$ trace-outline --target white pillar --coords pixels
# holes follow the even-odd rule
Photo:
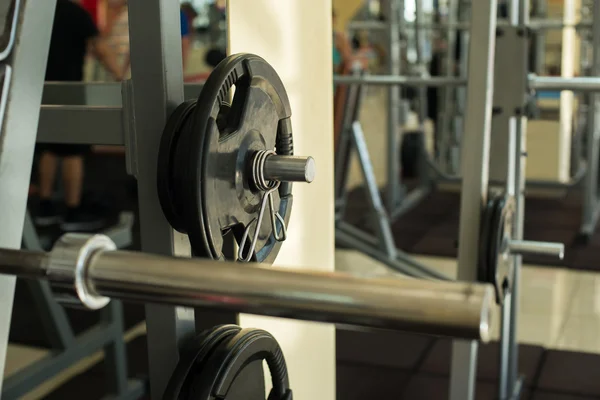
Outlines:
[[[271,64],[282,78],[291,103],[295,154],[314,156],[317,164],[317,176],[312,184],[294,184],[294,201],[288,231],[288,237],[275,263],[279,266],[318,266],[323,270],[334,271],[333,158],[333,107],[331,0],[229,0],[228,16],[230,54],[244,52],[257,54]],[[298,400],[335,400],[335,328],[330,325],[242,315],[240,319],[242,326],[263,328],[274,334],[282,347],[287,361],[294,398]]]

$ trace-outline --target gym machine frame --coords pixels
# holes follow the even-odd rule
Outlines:
[[[521,11],[527,8],[527,2],[515,3],[511,16],[512,25],[502,28],[500,46],[496,49],[496,1],[472,3],[471,22],[471,36],[477,39],[469,40],[468,76],[464,148],[460,230],[459,235],[458,280],[463,281],[475,281],[480,279],[477,265],[483,254],[481,247],[482,236],[483,211],[488,203],[488,176],[490,152],[491,129],[507,143],[502,147],[505,164],[502,186],[507,194],[516,199],[516,210],[510,226],[511,236],[507,262],[509,266],[506,278],[510,283],[505,289],[502,304],[501,360],[499,382],[499,396],[502,400],[518,398],[521,388],[522,381],[517,378],[517,353],[516,334],[521,254],[534,251],[525,249],[516,243],[522,243],[524,206],[524,176],[525,100],[528,93],[527,82],[527,37],[519,26],[526,22],[525,14]],[[354,83],[347,100],[344,126],[347,137],[339,142],[344,146],[353,145],[358,154],[378,228],[384,225],[381,221],[385,211],[378,200],[379,196],[375,185],[358,117],[362,84],[376,82],[380,84],[403,83],[410,79],[403,77],[385,77],[373,79],[369,77],[338,77],[337,82]],[[453,346],[450,394],[451,400],[474,399],[477,352],[477,343],[456,341]],[[538,243],[536,251],[562,257],[562,247]],[[337,164],[337,184],[344,183],[342,164]],[[378,233],[383,243],[390,242],[385,229],[379,229]],[[507,87],[503,84],[494,92],[494,80],[511,83]],[[512,66],[515,60],[520,60],[518,73],[514,74]],[[347,158],[347,149],[341,147],[339,160]],[[492,126],[492,109],[501,113],[495,117]],[[501,63],[511,61],[511,68],[507,68]],[[427,78],[417,83],[427,84]],[[458,78],[449,81],[461,83]]]
[[[189,260],[190,249],[186,236],[175,232],[163,216],[156,188],[157,167],[156,162],[160,139],[169,114],[184,98],[178,23],[180,7],[170,0],[157,0],[129,3],[132,79],[124,83],[122,105],[41,106],[44,70],[49,44],[38,39],[50,36],[55,1],[22,0],[17,8],[16,43],[10,57],[11,65],[5,65],[0,163],[1,202],[0,269],[4,273],[33,278],[46,278],[54,285],[63,285],[76,290],[68,300],[77,300],[92,309],[107,304],[106,296],[152,302],[146,306],[151,390],[151,398],[160,399],[178,359],[181,340],[196,331],[194,309],[174,307],[180,305],[196,307],[199,313],[207,306],[221,310],[399,329],[423,333],[443,333],[466,338],[487,340],[493,295],[490,286],[478,284],[430,282],[415,280],[363,280],[339,274],[322,274],[258,268],[208,260]],[[62,143],[126,144],[128,169],[138,180],[142,237],[142,250],[160,255],[112,251],[115,245],[104,236],[65,236],[51,254],[18,250],[20,246],[34,145],[38,131],[42,141]],[[0,279],[0,320],[0,368],[4,367],[15,277],[2,275]],[[76,121],[85,122],[91,129],[81,136],[75,136]],[[53,130],[59,118],[66,133]],[[84,91],[109,88],[82,85]],[[432,314],[423,314],[423,306]]]
[[[25,285],[31,296],[50,347],[49,355],[6,377],[2,388],[1,397],[7,399],[20,398],[78,361],[104,349],[105,357],[105,371],[110,383],[106,386],[120,399],[138,399],[144,392],[144,384],[140,381],[131,381],[127,384],[128,376],[124,337],[123,310],[120,301],[115,301],[101,311],[100,320],[84,332],[78,334],[74,333],[64,308],[56,301],[50,283],[43,280],[25,280]],[[26,213],[23,237],[23,248],[32,251],[43,252],[43,247],[29,212]],[[131,219],[127,218],[117,226],[105,232],[120,247],[127,247],[131,241]]]
[[[432,183],[460,183],[461,177],[456,175],[456,165],[460,156],[460,135],[464,117],[456,115],[453,123],[454,133],[450,132],[448,119],[451,106],[452,88],[456,86],[456,106],[459,111],[464,108],[464,86],[466,82],[466,54],[461,57],[461,77],[452,77],[448,64],[447,76],[419,77],[392,75],[366,76],[361,77],[335,76],[335,82],[340,84],[363,83],[370,85],[404,85],[418,87],[428,86],[444,88],[439,142],[440,148],[436,163],[424,155],[425,160],[428,168],[423,169],[426,176],[419,181],[425,183],[405,198],[402,204],[391,213],[392,220],[411,208],[429,193]],[[600,165],[598,158],[593,155],[600,153],[600,142],[596,137],[592,121],[584,127],[588,145],[584,162],[580,162],[568,183],[558,183],[530,180],[526,182],[526,188],[547,189],[570,189],[579,186],[583,188],[582,205],[582,221],[579,231],[580,237],[587,241],[595,231],[600,213],[600,196],[598,192],[598,176]],[[591,77],[566,78],[560,77],[543,77],[533,74],[529,74],[529,89],[540,91],[572,91],[580,93],[597,92],[600,87],[600,80],[593,72]],[[575,28],[581,30],[592,30],[592,43],[597,35],[598,24],[593,24],[593,18],[574,24],[538,18],[519,25],[519,27],[535,32],[536,47],[537,51],[544,44],[544,31],[551,29]],[[467,48],[470,23],[465,21],[452,22],[433,25],[415,23],[400,25],[407,28],[411,27],[422,29],[443,28],[448,29],[448,37],[454,39],[453,31],[457,29],[464,53],[468,53]],[[375,21],[355,21],[349,23],[348,30],[371,29],[384,29],[388,24]],[[502,181],[496,169],[502,169],[506,162],[492,160],[492,183],[501,185]],[[398,170],[391,175],[395,160],[390,161],[388,153],[388,176],[399,176]],[[498,20],[497,27],[515,26],[510,20]],[[461,2],[459,9],[461,16],[467,14],[469,5]],[[453,40],[449,40],[447,59],[451,59],[454,47]],[[594,106],[588,107],[586,120],[593,121]],[[396,193],[399,193],[397,178],[395,182],[388,182],[388,192],[393,192],[389,187],[396,185]],[[541,15],[546,10],[542,7],[538,10]],[[450,0],[449,8],[454,5],[454,1]],[[455,10],[451,9],[451,19]],[[537,64],[536,72],[541,68]],[[388,152],[392,148],[388,144]],[[543,5],[543,0],[537,2]],[[596,68],[594,61],[592,69]]]

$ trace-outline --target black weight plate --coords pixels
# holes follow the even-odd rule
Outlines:
[[[238,326],[234,325],[223,325],[203,332],[188,342],[181,351],[180,359],[168,383],[163,396],[163,400],[178,400],[188,397],[188,393],[192,390],[193,382],[198,379],[197,374],[202,371],[204,362],[215,350],[223,341],[237,334],[242,329]]]
[[[174,162],[176,155],[177,144],[184,126],[190,113],[196,106],[196,100],[188,100],[178,106],[171,115],[168,120],[163,132],[159,149],[157,171],[157,183],[159,200],[164,214],[167,219],[173,228],[182,233],[187,233],[186,225],[181,214],[182,206],[181,201],[177,202],[180,197],[176,192],[177,186],[176,181],[178,177],[174,172]]]
[[[490,237],[495,209],[494,206],[494,199],[490,199],[486,204],[482,214],[481,226],[480,230],[479,251],[478,280],[481,282],[492,283],[492,278],[489,274],[489,263],[488,256],[490,252],[489,248],[490,246]]]
[[[228,57],[217,66],[205,83],[198,99],[197,105],[183,131],[177,147],[175,174],[182,178],[178,190],[184,202],[182,208],[194,256],[223,259],[223,235],[231,229],[239,240],[245,226],[257,217],[263,192],[256,191],[250,186],[249,163],[252,156],[258,150],[274,149],[285,129],[289,127],[290,107],[285,88],[273,68],[260,57],[248,54],[239,54]],[[272,262],[281,244],[273,238],[268,212],[260,228],[260,234],[253,259],[260,262]],[[274,203],[287,225],[291,208],[291,185],[283,184],[274,194]],[[229,91],[234,84],[236,89],[233,100],[224,117],[222,105],[227,103]]]
[[[505,246],[505,241],[511,237],[512,221],[512,216],[514,212],[514,201],[512,196],[505,195],[501,195],[492,200],[494,210],[489,240],[488,257],[488,275],[495,287],[497,300],[500,304],[504,294],[504,285],[505,279],[509,278],[512,264],[509,260],[504,260]]]
[[[194,383],[192,391],[194,400],[202,400],[225,399],[240,373],[251,364],[257,361],[266,360],[268,366],[271,373],[272,389],[268,400],[283,400],[291,397],[287,369],[283,355],[278,343],[272,335],[265,331],[258,329],[244,329],[235,335],[224,341],[219,345],[217,350],[212,353],[204,365],[204,371]]]

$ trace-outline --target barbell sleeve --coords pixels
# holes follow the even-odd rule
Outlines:
[[[101,304],[104,298],[195,307],[206,307],[260,315],[395,330],[465,339],[486,341],[490,339],[491,323],[496,312],[493,287],[486,284],[392,278],[388,279],[360,278],[341,273],[315,272],[211,260],[169,257],[136,252],[110,250],[103,235],[88,236],[79,234],[67,234],[60,239],[49,254],[24,251],[17,255],[12,250],[0,250],[0,273],[9,273],[30,278],[43,276],[52,283],[71,288],[74,296],[87,296],[93,299],[92,306]]]
[[[564,253],[565,247],[562,243],[546,242],[522,240],[508,240],[507,246],[510,253],[524,255],[546,255],[555,257],[562,260],[564,257]]]
[[[303,182],[310,183],[314,180],[316,172],[315,160],[311,157],[273,155],[265,159],[264,172],[265,179],[270,181],[293,182]]]

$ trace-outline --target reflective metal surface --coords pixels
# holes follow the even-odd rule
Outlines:
[[[363,83],[369,85],[403,85],[416,87],[423,86],[427,87],[450,86],[462,86],[467,84],[466,79],[442,77],[429,77],[425,78],[408,76],[379,75],[348,76],[334,75],[334,82],[337,84],[344,84]]]
[[[347,275],[332,273],[315,273],[268,267],[257,267],[207,260],[159,257],[137,252],[102,252],[91,260],[87,273],[90,290],[99,294],[130,300],[226,309],[240,312],[288,318],[402,330],[426,334],[488,340],[493,297],[492,289],[486,285],[477,284],[401,279],[362,279]]]
[[[492,286],[474,283],[445,282],[408,279],[366,279],[338,273],[323,273],[247,265],[203,259],[177,258],[132,252],[98,250],[87,254],[84,268],[79,270],[77,261],[70,264],[66,261],[69,257],[50,256],[35,252],[21,252],[17,259],[14,251],[0,250],[0,273],[8,272],[30,277],[44,275],[52,282],[59,281],[75,290],[81,299],[81,293],[74,284],[77,277],[76,270],[81,272],[86,297],[100,297],[105,296],[140,302],[214,308],[269,316],[406,331],[416,333],[489,341],[491,320],[496,311]],[[61,245],[69,254],[81,255],[92,241],[82,241],[83,247],[77,251],[77,246]],[[17,264],[28,266],[21,271]]]
[[[565,90],[583,92],[596,92],[600,91],[600,77],[576,77],[572,78],[556,77],[542,77],[532,74],[529,77],[529,85],[530,89],[553,91]]]
[[[264,167],[264,178],[271,181],[274,180],[285,182],[305,182],[309,183],[313,181],[315,177],[316,171],[315,160],[311,157],[285,156],[274,155],[267,158]]]
[[[564,252],[565,246],[561,243],[545,242],[522,240],[508,240],[507,246],[510,253],[523,255],[532,254],[553,256],[563,260],[564,257]]]

